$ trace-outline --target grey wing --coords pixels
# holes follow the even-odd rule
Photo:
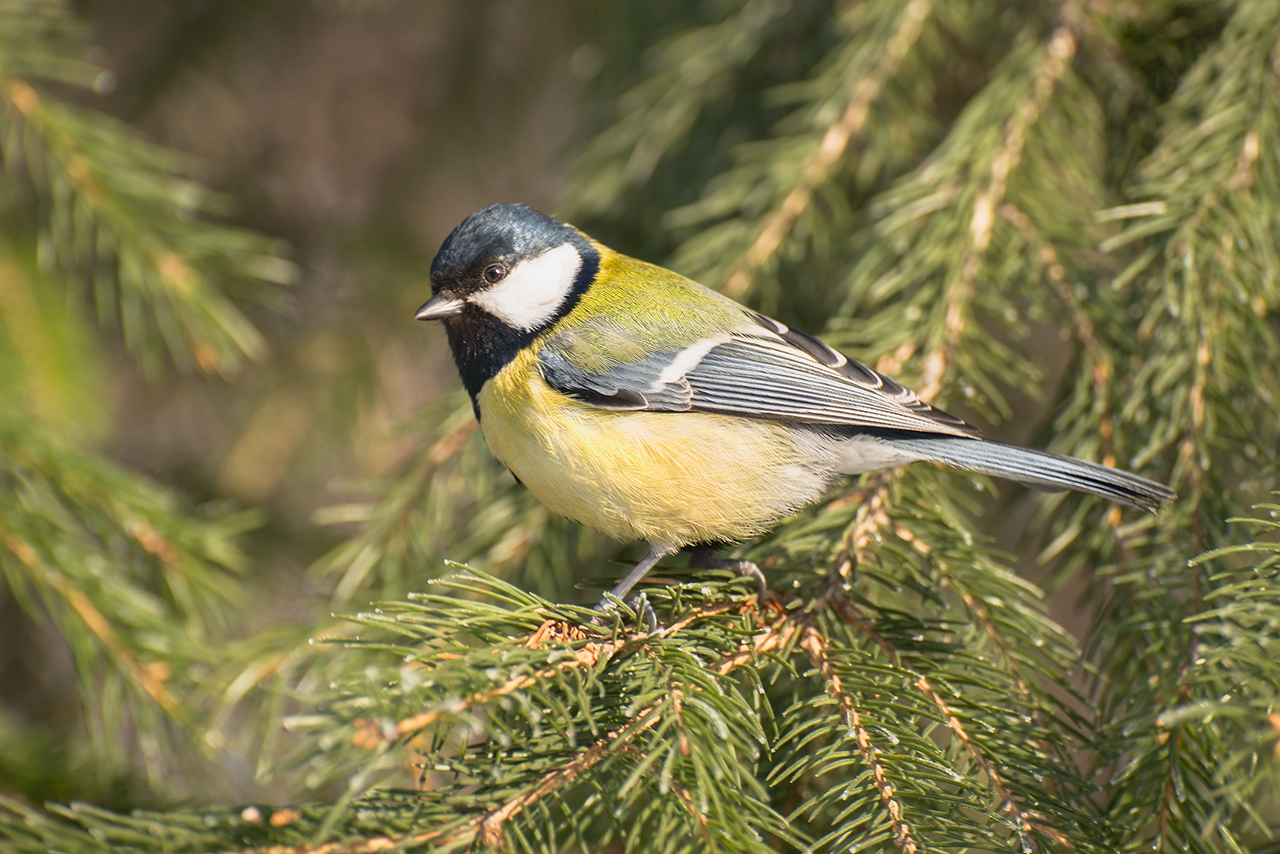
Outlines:
[[[680,351],[655,353],[641,361],[615,365],[603,371],[587,371],[576,367],[552,338],[539,354],[543,375],[550,386],[595,406],[613,410],[701,411],[778,421],[972,437],[978,437],[978,431],[955,417],[929,406],[901,384],[847,357],[815,339],[762,316],[754,316],[760,328],[704,339]]]

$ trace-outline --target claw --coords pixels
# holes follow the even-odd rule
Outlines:
[[[716,557],[714,553],[714,546],[699,546],[692,549],[689,564],[690,568],[719,569],[729,570],[739,575],[753,579],[756,583],[759,598],[762,603],[769,597],[769,589],[767,581],[762,571],[754,562],[741,559],[727,559]]]
[[[648,634],[652,635],[658,632],[661,627],[655,612],[648,600],[646,594],[642,592],[628,603],[639,615],[645,626]]]
[[[652,635],[659,631],[661,625],[653,608],[649,602],[646,594],[642,592],[625,603],[630,608],[637,614],[645,626],[648,634]],[[608,628],[608,620],[616,614],[616,607],[621,601],[610,595],[606,595],[594,609],[599,613],[591,622],[603,628]]]

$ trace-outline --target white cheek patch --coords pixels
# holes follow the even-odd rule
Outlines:
[[[513,327],[528,331],[539,328],[554,317],[572,290],[576,276],[582,266],[582,258],[573,244],[564,244],[539,256],[522,261],[515,266],[503,281],[470,297],[469,301]]]

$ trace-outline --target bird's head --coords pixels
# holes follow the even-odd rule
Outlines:
[[[568,225],[521,204],[498,204],[469,215],[444,241],[431,266],[432,298],[415,314],[418,320],[445,320],[447,327],[475,327],[476,334],[483,334],[483,327],[504,326],[518,332],[535,334],[572,309],[595,275],[599,256],[586,237]]]
[[[594,280],[600,265],[600,253],[583,233],[523,204],[497,204],[470,215],[445,239],[431,266],[430,277],[433,296],[415,313],[418,320],[443,320],[454,357],[465,386],[474,399],[482,386],[546,329],[573,310]]]

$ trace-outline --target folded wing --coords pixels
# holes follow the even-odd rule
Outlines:
[[[553,388],[598,407],[617,410],[700,411],[803,424],[845,426],[977,438],[978,431],[957,418],[928,405],[897,382],[849,358],[811,337],[764,317],[754,316],[756,323],[722,335],[701,339],[680,350],[648,354],[642,361],[612,362],[607,368],[579,369],[569,339],[551,338],[539,353],[544,378]]]

